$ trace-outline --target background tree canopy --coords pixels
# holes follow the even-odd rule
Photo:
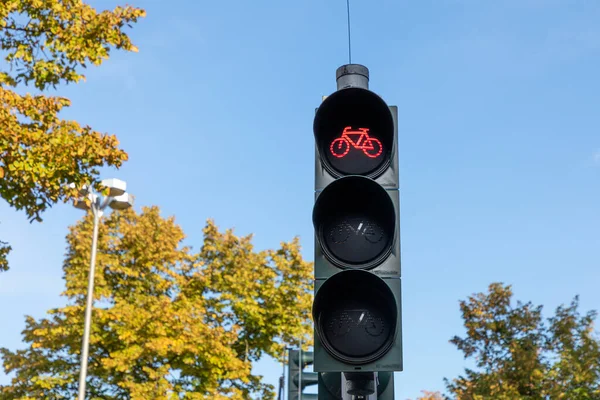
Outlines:
[[[251,372],[252,363],[266,354],[281,360],[286,343],[297,343],[301,336],[308,347],[311,342],[310,307],[312,300],[312,264],[303,260],[297,238],[275,250],[254,251],[250,236],[238,237],[230,230],[221,233],[211,220],[204,227],[204,242],[198,254],[181,244],[185,236],[172,218],[163,219],[157,207],[151,207],[138,214],[133,211],[114,212],[101,224],[99,234],[94,314],[91,335],[87,399],[246,399],[256,396],[262,399],[273,399],[273,388]],[[87,280],[91,243],[92,219],[88,216],[72,228],[67,238],[68,248],[64,269],[66,288],[63,294],[69,299],[67,307],[49,310],[47,318],[36,320],[27,316],[23,338],[27,348],[14,352],[1,348],[5,372],[16,374],[11,385],[0,387],[0,399],[71,399],[76,397]]]
[[[513,302],[511,286],[493,282],[486,293],[478,293],[459,303],[467,334],[463,337],[455,336],[451,341],[469,359],[474,360],[477,369],[466,369],[465,374],[451,380],[445,380],[448,392],[447,399],[484,400],[490,399],[505,400],[523,399],[528,400],[563,399],[567,400],[600,399],[600,339],[594,329],[593,323],[597,314],[594,310],[582,315],[578,312],[579,300],[576,296],[569,306],[559,306],[553,315],[545,320],[542,316],[542,306],[535,306],[531,303]],[[422,400],[433,398],[425,396]]]
[[[82,184],[97,184],[98,167],[107,166],[119,167],[128,157],[119,147],[115,136],[101,133],[77,122],[59,118],[59,112],[71,102],[64,97],[44,95],[49,89],[61,84],[76,83],[85,78],[80,69],[92,65],[99,65],[108,58],[111,48],[138,51],[122,29],[146,15],[143,10],[132,7],[118,7],[111,11],[98,12],[80,0],[3,0],[0,4],[0,46],[5,62],[0,65],[0,166],[0,197],[17,210],[24,210],[30,220],[41,220],[41,213],[57,202],[69,199],[74,193],[65,186],[73,181],[79,188]],[[8,243],[0,241],[0,270],[8,269],[6,256],[10,250]],[[38,94],[23,93],[26,86],[33,86]]]

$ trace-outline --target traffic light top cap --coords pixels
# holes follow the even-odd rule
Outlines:
[[[336,76],[337,86],[338,90],[349,87],[358,87],[368,89],[369,76],[369,72],[368,68],[362,65],[358,64],[347,64],[340,67],[336,70]]]

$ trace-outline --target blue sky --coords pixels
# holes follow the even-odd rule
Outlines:
[[[513,284],[517,299],[545,305],[546,313],[580,293],[582,309],[600,309],[600,78],[600,2],[577,0],[461,0],[379,1],[352,0],[353,61],[367,66],[371,73],[370,88],[399,109],[403,286],[404,372],[396,374],[396,399],[415,398],[422,389],[443,390],[443,377],[454,378],[468,364],[447,340],[463,331],[457,302],[497,281]],[[74,103],[64,116],[117,135],[131,159],[120,171],[107,170],[103,176],[125,179],[137,205],[159,205],[165,216],[174,215],[188,236],[187,243],[199,249],[205,220],[212,217],[221,228],[235,228],[237,234],[254,233],[257,248],[273,248],[299,234],[306,259],[313,260],[312,223],[314,160],[312,120],[322,96],[335,91],[335,69],[347,61],[345,1],[131,1],[149,13],[131,32],[139,54],[116,53],[103,67],[87,70],[87,82],[59,90]],[[0,346],[19,348],[25,314],[41,317],[47,309],[62,305],[62,265],[67,227],[81,217],[80,211],[61,204],[48,211],[42,224],[29,224],[25,216],[0,203],[0,237],[12,242],[11,271],[0,274]],[[275,385],[282,366],[265,359],[255,368]],[[96,7],[112,7],[118,1],[97,0]],[[8,378],[0,373],[0,383],[8,383]]]

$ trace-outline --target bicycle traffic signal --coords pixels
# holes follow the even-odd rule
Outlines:
[[[402,371],[399,199],[397,124],[397,107],[389,107],[382,98],[368,89],[368,70],[363,65],[349,64],[337,69],[338,90],[326,98],[316,112],[313,127],[316,147],[315,184],[316,199],[313,211],[313,221],[315,232],[315,296],[312,312],[315,326],[314,370],[320,372],[355,372]]]
[[[317,400],[318,398],[317,394],[312,394],[302,393],[305,387],[317,384],[318,382],[318,373],[314,372],[305,372],[302,370],[313,363],[313,352],[305,352],[298,350],[290,350],[288,352],[288,400]]]
[[[315,190],[319,191],[338,178],[349,175],[359,175],[374,179],[385,189],[398,189],[397,127],[397,106],[390,107],[376,94],[368,90],[368,71],[365,67],[357,65],[346,65],[337,69],[338,90],[326,98],[317,110],[313,126],[316,144]]]

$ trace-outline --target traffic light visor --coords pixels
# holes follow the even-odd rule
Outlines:
[[[394,342],[397,318],[397,308],[394,294],[382,279],[371,273],[359,270],[346,270],[335,275],[323,283],[315,297],[312,310],[316,333],[318,334],[322,345],[333,357],[343,362],[357,365],[372,362],[382,357],[390,349]]]
[[[348,88],[339,90],[326,98],[318,109],[314,121],[313,129],[319,154],[326,169],[336,177],[348,175],[362,175],[376,178],[389,166],[393,149],[394,124],[392,115],[386,103],[376,94],[366,89],[358,88]]]
[[[391,252],[396,228],[396,217],[393,203],[387,192],[379,185],[371,179],[359,176],[349,176],[338,179],[325,188],[317,198],[313,211],[313,222],[316,234],[324,255],[330,262],[339,267],[350,269],[370,269],[375,267],[385,260]]]

